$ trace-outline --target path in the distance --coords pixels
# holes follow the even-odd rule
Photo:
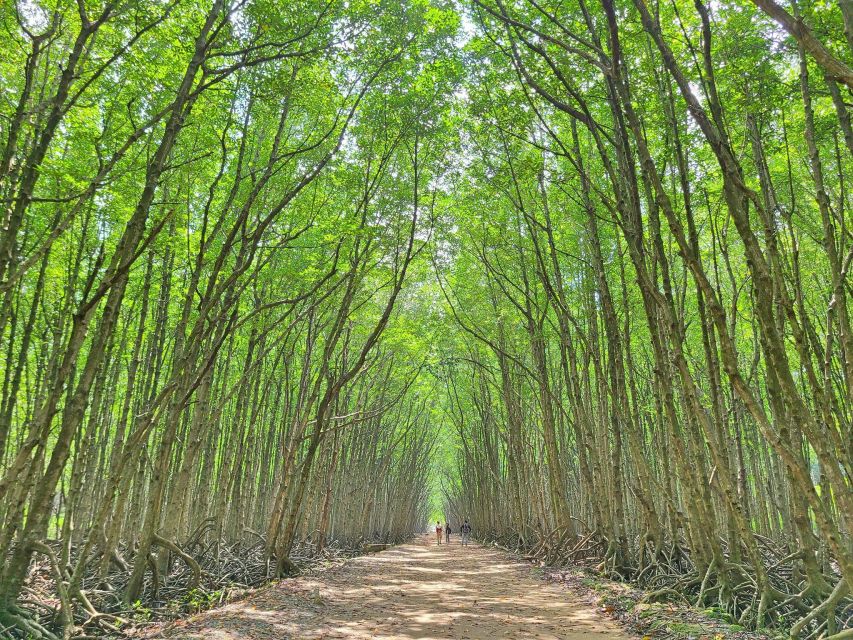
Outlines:
[[[532,574],[531,567],[503,552],[474,545],[462,548],[456,535],[452,545],[436,546],[434,537],[424,537],[410,544],[355,559],[338,568],[282,582],[258,591],[248,599],[199,615],[165,633],[160,637],[209,640],[324,639],[366,640],[525,639],[554,640],[626,640],[631,636],[577,595],[558,584],[549,583]]]

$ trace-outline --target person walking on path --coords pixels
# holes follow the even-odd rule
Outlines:
[[[442,527],[440,521],[437,521],[436,526],[437,544],[440,545],[442,544]]]
[[[449,524],[449,522],[445,522],[446,542],[448,544],[450,544],[451,528]]]
[[[471,526],[467,518],[466,518],[461,526],[462,546],[468,546],[470,538]]]

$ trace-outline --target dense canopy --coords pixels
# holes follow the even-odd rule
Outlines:
[[[11,0],[0,4],[0,459],[0,635],[46,637],[116,632],[131,613],[210,593],[210,580],[251,584],[295,572],[300,560],[334,546],[402,540],[434,518],[471,516],[476,535],[558,564],[581,563],[654,592],[715,608],[746,627],[776,626],[799,638],[853,637],[853,332],[850,311],[853,196],[853,3],[804,0]]]

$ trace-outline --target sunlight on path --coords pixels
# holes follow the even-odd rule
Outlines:
[[[283,639],[302,640],[337,639],[356,640],[379,639],[386,640],[503,639],[572,640],[586,638],[608,640],[630,638],[616,623],[599,615],[593,607],[560,585],[548,583],[532,575],[530,567],[513,560],[508,554],[474,545],[462,549],[457,538],[452,545],[436,546],[432,536],[374,555],[364,556],[320,575],[286,581],[253,595],[249,599],[194,617],[180,627],[173,628],[158,637],[214,640]]]

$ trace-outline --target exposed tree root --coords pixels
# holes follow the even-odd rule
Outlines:
[[[56,590],[60,600],[60,616],[62,627],[62,636],[64,640],[70,638],[74,631],[74,625],[70,599],[68,593],[67,577],[64,574],[60,565],[57,557],[53,550],[45,544],[36,542],[31,545],[34,550],[48,557],[54,578]]]
[[[835,588],[826,600],[801,619],[790,629],[790,638],[799,638],[800,635],[807,626],[824,612],[831,609],[849,593],[850,589],[846,581],[842,579],[837,584]]]
[[[131,568],[127,563],[110,562],[107,576],[101,576],[99,562],[91,562],[92,570],[84,576],[79,586],[71,586],[66,573],[58,564],[57,544],[39,544],[34,547],[45,560],[34,563],[22,597],[13,610],[0,612],[0,639],[78,640],[105,636],[120,637],[125,629],[146,620],[172,617],[212,606],[235,594],[267,582],[275,572],[270,570],[263,537],[256,533],[244,543],[231,544],[211,537],[212,523],[202,524],[183,546],[158,536],[153,542],[166,553],[172,553],[182,561],[168,564],[162,571],[155,556],[149,553],[148,562],[150,571],[146,573],[141,597],[130,609],[123,601],[122,595],[129,579]],[[301,541],[281,568],[296,573],[316,561],[355,554],[361,547],[362,539],[348,541],[344,547],[340,541],[330,541],[320,555],[314,556],[314,543],[310,540]],[[104,552],[121,556],[119,549]],[[391,544],[401,540],[386,540]]]
[[[175,543],[160,536],[155,534],[153,538],[154,543],[173,552],[185,562],[192,572],[193,576],[190,585],[190,589],[197,587],[200,581],[201,573],[201,569],[198,563],[191,556],[186,553]]]
[[[0,627],[9,630],[14,630],[22,633],[24,637],[40,640],[59,640],[60,637],[55,634],[36,620],[34,615],[26,610],[15,607],[9,610],[0,610]]]
[[[648,590],[642,602],[675,601],[699,608],[715,608],[743,626],[754,629],[769,626],[787,630],[793,620],[799,620],[791,630],[791,637],[818,640],[839,637],[853,624],[853,600],[846,585],[838,576],[823,575],[816,585],[812,582],[808,573],[796,570],[802,554],[775,547],[770,540],[763,540],[764,566],[771,584],[760,589],[751,566],[729,558],[727,541],[720,540],[726,555],[720,562],[714,560],[700,568],[693,565],[690,549],[684,544],[671,544],[667,551],[645,556],[641,553],[643,542],[639,539],[634,546],[634,557],[642,560],[642,569],[634,569],[632,582]],[[570,540],[561,535],[563,529],[556,529],[543,534],[526,549],[515,549],[527,559],[545,566],[583,566],[600,575],[623,580],[625,571],[619,566],[614,543],[598,532],[591,532]],[[830,584],[836,585],[829,596],[825,586]],[[505,542],[495,535],[494,540],[497,544]],[[740,557],[735,549],[734,558]]]

